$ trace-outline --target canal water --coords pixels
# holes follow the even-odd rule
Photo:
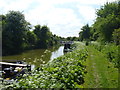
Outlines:
[[[32,67],[32,69],[36,67],[38,67],[50,61],[51,61],[56,58],[62,55],[64,55],[64,54],[63,50],[64,46],[59,46],[61,47],[54,47],[47,49],[41,49],[29,50],[17,55],[5,56],[2,57],[2,61],[9,62],[13,61],[11,62],[13,62],[17,60],[18,61],[23,61],[31,65]]]

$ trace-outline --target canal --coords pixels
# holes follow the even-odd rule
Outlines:
[[[62,55],[64,55],[64,54],[63,50],[64,46],[60,46],[58,47],[54,47],[47,49],[41,49],[29,50],[17,55],[5,56],[2,57],[2,61],[9,62],[13,61],[11,62],[13,62],[17,60],[18,61],[22,61],[26,62],[26,63],[31,65],[32,67],[32,69],[36,67],[38,67],[42,65],[47,63],[47,62],[51,61],[56,58]]]

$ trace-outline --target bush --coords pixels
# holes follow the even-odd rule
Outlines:
[[[23,78],[11,85],[11,87],[16,88],[82,88],[82,87],[81,83],[82,85],[84,82],[84,74],[86,73],[85,62],[86,59],[88,55],[86,50],[84,48],[82,49],[76,50],[72,52],[68,53],[63,56],[59,57],[48,63],[42,67],[34,70],[35,71],[32,71],[31,75],[24,75]]]
[[[110,43],[105,44],[107,45],[102,45],[98,43],[94,44],[92,44],[93,47],[99,51],[105,54],[107,58],[110,62],[114,63],[115,67],[119,68],[120,67],[119,64],[120,66],[119,62],[120,64],[119,57],[119,51],[118,53],[119,49],[118,51],[119,47],[118,49],[119,46],[114,45],[116,44]]]

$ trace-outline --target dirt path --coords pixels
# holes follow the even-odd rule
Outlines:
[[[87,74],[85,78],[85,82],[84,87],[89,88],[116,88],[118,84],[118,70],[114,68],[112,64],[110,64],[110,63],[104,55],[104,54],[96,50],[95,48],[91,47],[87,47],[88,51],[88,55],[89,55],[86,62],[86,66],[87,66],[86,68],[88,73]]]

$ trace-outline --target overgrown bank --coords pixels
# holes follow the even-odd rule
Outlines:
[[[18,80],[17,84],[16,82],[11,85],[10,86],[10,87],[17,88],[80,88],[84,87],[82,85],[84,82],[84,76],[86,72],[85,66],[85,62],[87,58],[88,55],[86,49],[84,48],[80,48],[82,49],[77,49],[72,52],[65,54],[65,55],[53,60],[53,61],[48,63],[42,67],[35,70],[31,72],[31,75],[27,75],[27,74],[23,76],[23,78],[19,80]]]
[[[24,75],[23,78],[12,84],[8,87],[17,88],[117,88],[118,86],[118,69],[119,65],[118,62],[119,62],[117,58],[118,58],[118,47],[112,44],[105,45],[101,45],[98,43],[94,43],[91,45],[87,46],[86,47],[84,43],[78,42],[75,44],[76,48],[77,49],[72,52],[66,54],[54,60],[31,72],[31,75],[27,74]],[[110,57],[108,53],[112,53],[111,55],[112,59],[110,59]]]
[[[104,45],[102,45],[98,43],[95,43],[87,47],[88,53],[88,57],[86,61],[86,68],[88,73],[86,74],[85,79],[84,87],[89,88],[118,88],[119,85],[118,84],[119,72],[118,74],[119,62],[120,62],[118,58],[119,58],[118,51],[118,46],[117,46],[113,44],[109,44],[111,43]]]

